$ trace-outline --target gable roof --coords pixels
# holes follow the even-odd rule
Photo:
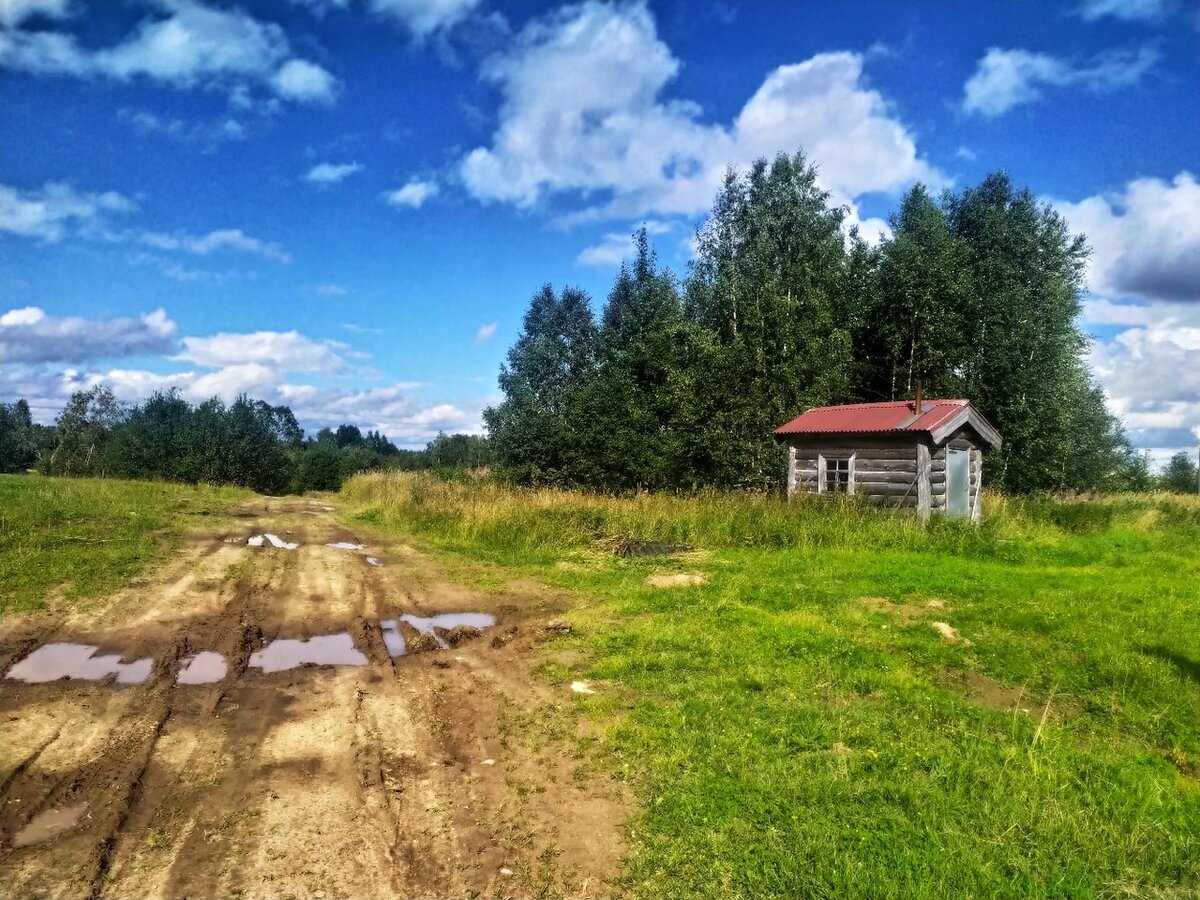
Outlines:
[[[812,434],[883,433],[900,431],[928,433],[936,444],[941,442],[964,425],[969,425],[994,448],[1001,446],[1001,437],[994,427],[964,399],[924,400],[918,413],[911,401],[901,401],[820,407],[811,409],[774,431],[776,439],[794,435]]]

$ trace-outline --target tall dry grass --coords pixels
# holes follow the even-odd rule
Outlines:
[[[1200,523],[1200,500],[1169,495],[1121,495],[1080,503],[1019,499],[985,491],[983,527],[936,517],[925,527],[909,512],[870,508],[850,497],[800,497],[790,502],[771,496],[733,492],[707,491],[689,495],[649,493],[618,497],[557,489],[524,489],[485,479],[448,481],[427,473],[386,472],[361,474],[349,480],[341,491],[365,520],[455,544],[516,552],[561,551],[607,539],[633,538],[710,547],[806,548],[849,545],[896,549],[936,549],[964,553],[976,552],[1006,539],[1048,537],[1057,532],[1075,532],[1119,525],[1141,529],[1169,526],[1173,522]]]

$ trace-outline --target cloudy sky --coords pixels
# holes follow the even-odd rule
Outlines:
[[[308,429],[349,421],[417,446],[441,429],[478,431],[481,408],[495,401],[497,369],[532,293],[545,281],[579,284],[601,301],[637,226],[646,224],[667,264],[684,272],[692,236],[726,166],[802,147],[819,166],[821,181],[869,235],[878,236],[908,185],[965,186],[1002,167],[1057,207],[1094,248],[1084,328],[1096,338],[1090,360],[1136,444],[1162,454],[1200,441],[1200,17],[1194,0],[1071,0],[1067,2],[600,2],[560,5],[473,0],[105,0],[0,0],[0,402],[26,396],[41,421],[51,421],[70,392],[103,380],[129,401],[175,385],[191,400],[245,393],[291,406]]]

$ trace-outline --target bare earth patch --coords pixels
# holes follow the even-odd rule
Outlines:
[[[0,661],[4,672],[46,643],[73,641],[153,662],[151,676],[136,685],[73,679],[34,683],[0,679],[5,724],[0,749],[0,896],[175,897],[249,896],[406,897],[489,896],[605,896],[614,895],[631,801],[623,784],[590,768],[551,738],[524,739],[511,731],[557,695],[531,675],[540,623],[563,608],[523,587],[501,595],[477,592],[446,579],[435,561],[408,547],[394,565],[373,568],[361,556],[325,544],[366,543],[339,528],[321,505],[267,499],[241,507],[247,533],[288,535],[291,550],[223,543],[220,535],[198,536],[162,571],[82,612],[50,612],[0,624]],[[276,672],[257,664],[272,641],[307,642],[322,635],[342,635],[355,652],[336,656],[343,665],[304,664]],[[401,620],[405,614],[426,620],[463,611],[488,613],[495,627],[454,626],[425,635]],[[407,656],[392,656],[400,633],[408,639]],[[379,623],[400,619],[388,644]]]
[[[704,575],[692,573],[675,573],[673,574],[659,574],[648,576],[644,582],[649,586],[659,588],[668,588],[704,584],[708,580]]]

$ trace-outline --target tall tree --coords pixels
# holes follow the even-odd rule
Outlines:
[[[917,382],[921,380],[926,396],[956,396],[964,390],[958,367],[966,354],[971,308],[971,288],[965,243],[951,231],[943,211],[931,198],[923,185],[917,185],[905,196],[900,210],[891,220],[894,236],[883,244],[879,258],[878,285],[867,327],[875,343],[857,348],[867,352],[870,365],[860,372],[864,379],[858,393],[874,399],[900,399],[912,396]]]
[[[47,473],[80,476],[109,474],[108,446],[115,429],[125,419],[126,411],[116,399],[111,389],[104,385],[97,385],[88,390],[75,392],[57,418],[58,444],[48,458],[42,460]]]
[[[1122,437],[1119,424],[1105,413],[1101,396],[1082,358],[1088,342],[1077,326],[1087,248],[1082,236],[1071,236],[1063,219],[1047,205],[1039,205],[1029,189],[1017,190],[1005,173],[989,175],[979,186],[945,197],[945,208],[952,233],[965,244],[970,293],[964,327],[967,348],[958,370],[965,392],[1000,430],[1006,440],[990,470],[995,483],[1017,490],[1096,487],[1117,461]]]
[[[687,414],[694,430],[690,464],[699,480],[724,484],[775,485],[782,477],[783,463],[770,437],[772,429],[804,408],[844,397],[849,393],[851,369],[847,250],[842,229],[844,210],[829,207],[829,193],[818,188],[816,171],[800,153],[755,162],[748,173],[729,172],[708,219],[697,234],[697,252],[687,284],[687,314],[703,333],[695,343],[697,369],[696,402]]]
[[[576,288],[566,287],[557,295],[548,283],[534,296],[524,318],[523,330],[502,366],[499,381],[506,400],[483,412],[499,466],[511,477],[523,483],[571,483],[581,452],[571,427],[572,403],[596,370],[596,326],[587,295]]]
[[[631,263],[622,265],[605,305],[598,337],[598,372],[579,394],[573,411],[575,430],[588,450],[575,472],[578,481],[610,489],[672,486],[680,481],[679,436],[675,421],[681,401],[684,323],[681,302],[673,275],[660,267],[644,227],[634,234],[635,256]]]

